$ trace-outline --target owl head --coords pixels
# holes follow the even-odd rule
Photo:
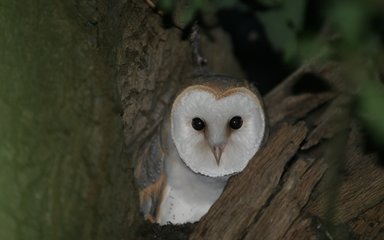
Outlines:
[[[267,124],[262,102],[257,92],[243,83],[237,80],[223,77],[213,76],[205,78],[196,84],[184,88],[176,98],[172,106],[171,115],[171,135],[179,155],[186,165],[194,172],[211,177],[219,177],[234,174],[243,170],[251,159],[259,149],[265,136]]]

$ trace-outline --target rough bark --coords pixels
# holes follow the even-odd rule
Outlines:
[[[363,239],[382,239],[384,186],[383,169],[377,165],[377,154],[364,151],[360,127],[356,120],[350,118],[349,104],[351,92],[348,92],[348,82],[337,64],[312,63],[304,66],[272,91],[265,98],[272,131],[269,140],[263,149],[257,154],[244,172],[232,178],[221,197],[213,206],[207,215],[198,223],[190,239],[317,239],[324,236],[330,239],[350,235]],[[158,123],[175,90],[191,72],[190,49],[187,41],[182,40],[180,30],[175,28],[166,29],[162,26],[160,17],[142,1],[117,1],[113,4],[100,3],[101,21],[99,27],[101,44],[114,51],[104,53],[109,58],[108,63],[116,73],[118,89],[122,104],[125,142],[129,153],[126,160],[128,165],[132,168],[134,161],[133,155],[138,146],[144,141]],[[203,43],[205,54],[213,71],[239,77],[244,77],[230,52],[230,43],[228,37],[219,29],[212,31],[215,41]],[[137,213],[137,195],[131,194],[117,201],[124,216],[117,216],[122,220],[117,224],[125,224],[127,231],[139,231],[134,222],[141,218]],[[133,170],[129,167],[126,171],[129,183],[133,181]],[[113,237],[122,239],[126,238],[121,229]],[[132,187],[120,191],[136,191]]]
[[[99,216],[104,216],[97,220],[98,239],[151,239],[166,232],[167,236],[173,235],[179,238],[185,238],[185,234],[178,235],[175,229],[166,230],[144,224],[143,220],[138,211],[138,193],[133,184],[133,168],[135,161],[136,150],[147,138],[159,122],[175,90],[186,78],[191,76],[193,70],[189,42],[183,38],[181,30],[173,27],[165,28],[159,15],[143,1],[132,1],[114,0],[114,1],[97,1],[97,16],[87,16],[95,27],[98,36],[97,43],[111,72],[111,85],[116,80],[116,87],[121,104],[121,113],[123,125],[125,148],[121,160],[109,163],[110,185],[103,190],[101,203],[98,207]],[[220,28],[210,31],[212,39],[203,36],[203,49],[212,71],[239,77],[244,76],[231,51],[230,39]]]
[[[360,239],[382,239],[383,231],[384,169],[378,165],[378,155],[372,152],[365,152],[361,130],[356,120],[351,118],[348,109],[351,99],[347,84],[350,84],[337,64],[312,63],[300,69],[265,97],[271,125],[274,130],[264,148],[258,152],[245,171],[231,179],[223,194],[199,223],[190,239],[317,239],[322,236],[331,239],[349,238],[354,237]],[[316,81],[324,87],[321,91],[312,91],[311,86],[303,81]]]

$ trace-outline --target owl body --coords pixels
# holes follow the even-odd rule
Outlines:
[[[226,184],[228,177],[221,177],[213,178],[194,173],[184,164],[175,149],[173,151],[165,161],[165,172],[167,179],[158,213],[157,222],[162,225],[169,223],[182,223],[198,221],[209,209],[221,194]]]
[[[176,97],[169,112],[163,120],[158,130],[148,142],[144,145],[135,170],[135,175],[140,191],[140,202],[141,210],[147,219],[162,225],[170,223],[179,224],[198,221],[209,209],[221,194],[229,177],[242,171],[261,146],[265,138],[267,127],[262,101],[256,89],[252,88],[247,82],[227,77],[215,76],[205,76],[195,79],[193,83],[183,88]]]

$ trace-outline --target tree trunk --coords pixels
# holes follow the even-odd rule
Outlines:
[[[160,230],[155,226],[146,225],[138,211],[138,191],[133,185],[133,169],[135,162],[134,156],[138,148],[148,137],[159,122],[173,95],[175,90],[193,71],[191,53],[188,40],[182,39],[183,31],[174,27],[165,29],[161,17],[157,14],[143,1],[99,1],[97,7],[98,11],[97,20],[98,45],[111,72],[111,78],[117,79],[117,88],[121,103],[125,146],[123,159],[116,159],[107,170],[110,174],[112,183],[103,192],[103,197],[98,207],[99,215],[104,217],[97,219],[98,239],[150,239],[160,234],[164,236],[164,229]],[[203,50],[213,71],[239,77],[244,76],[234,57],[231,52],[231,45],[229,37],[220,29],[214,29],[210,32],[212,40],[203,39]],[[189,229],[183,228],[178,236],[178,228],[167,232],[167,236],[177,236],[184,239]]]
[[[348,109],[351,102],[351,95],[347,91],[349,83],[338,64],[328,64],[314,63],[303,67],[268,94],[265,98],[272,130],[269,140],[261,151],[257,153],[244,172],[232,178],[220,198],[198,224],[190,239],[317,239],[322,236],[331,239],[383,239],[384,215],[384,169],[379,165],[377,153],[367,152],[364,148],[364,137],[356,120],[351,117]]]
[[[244,172],[231,178],[223,194],[210,210],[196,226],[190,239],[313,239],[324,238],[335,239],[356,237],[360,239],[384,239],[383,227],[384,205],[384,171],[378,164],[378,155],[364,148],[364,137],[358,122],[351,117],[351,94],[348,90],[348,81],[338,64],[317,62],[305,65],[266,96],[265,100],[272,131],[264,148],[258,152]],[[128,182],[133,183],[134,154],[139,145],[145,141],[159,122],[173,95],[175,90],[192,71],[191,54],[188,42],[181,39],[182,32],[176,28],[164,29],[160,17],[143,1],[117,1],[110,3],[105,1],[100,3],[99,40],[101,48],[115,51],[104,51],[108,63],[116,75],[118,89],[123,111],[124,136],[128,155],[126,161],[130,166],[126,172],[118,171],[114,178],[117,182],[127,173]],[[137,193],[125,195],[118,191],[135,192],[135,188],[118,186],[114,192],[119,196],[127,196],[116,200],[121,216],[111,209],[106,211],[115,213],[113,220],[100,223],[101,229],[106,229],[102,235],[115,239],[128,238],[119,227],[109,225],[111,221],[130,231],[137,231],[136,238],[141,234],[138,225],[140,218],[137,208]],[[203,41],[204,52],[214,72],[240,77],[245,77],[230,52],[229,38],[219,28],[211,31],[215,42]]]

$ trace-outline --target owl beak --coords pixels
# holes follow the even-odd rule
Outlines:
[[[215,145],[217,146],[213,146],[211,149],[215,158],[217,166],[219,166],[222,153],[224,149],[225,145]]]

